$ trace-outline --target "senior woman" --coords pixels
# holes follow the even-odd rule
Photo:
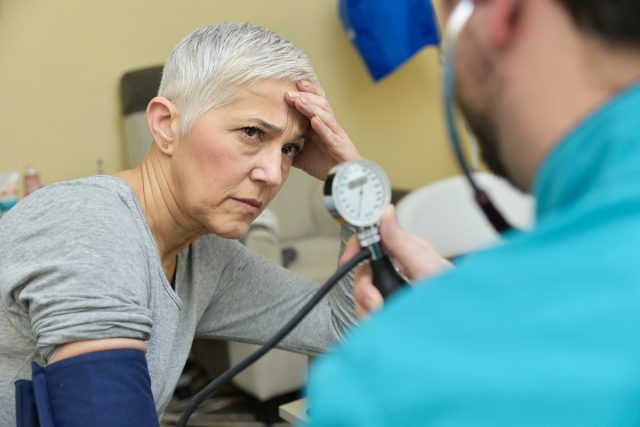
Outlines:
[[[225,23],[195,30],[177,45],[165,64],[158,96],[149,102],[146,115],[154,143],[139,166],[110,176],[98,176],[50,185],[23,200],[0,221],[0,293],[2,300],[0,362],[0,425],[15,424],[15,401],[18,394],[18,417],[22,416],[24,397],[34,393],[40,420],[52,413],[54,425],[155,425],[169,400],[188,355],[194,335],[261,343],[267,340],[318,286],[251,253],[237,242],[280,189],[291,167],[298,167],[323,180],[332,166],[360,155],[336,121],[306,56],[288,41],[269,30],[249,24]],[[354,317],[349,279],[344,281],[281,343],[283,348],[310,354],[322,351],[353,325]]]

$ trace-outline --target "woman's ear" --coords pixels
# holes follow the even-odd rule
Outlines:
[[[180,127],[180,119],[178,110],[173,103],[164,97],[157,96],[152,99],[147,106],[146,113],[148,125],[155,145],[164,153],[170,156],[173,155],[175,144],[178,140]]]
[[[503,49],[509,46],[512,41],[514,36],[517,31],[517,27],[519,24],[519,16],[524,6],[522,0],[493,0],[491,7],[491,41],[497,49]]]

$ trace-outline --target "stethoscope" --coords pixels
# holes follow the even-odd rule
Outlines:
[[[222,374],[207,385],[191,399],[176,426],[183,427],[197,407],[210,394],[260,358],[279,343],[331,289],[345,275],[363,261],[369,260],[373,273],[373,282],[385,299],[406,285],[407,281],[398,271],[384,250],[379,233],[379,225],[385,207],[390,203],[391,189],[388,178],[380,167],[370,160],[359,159],[340,164],[331,170],[325,182],[323,199],[326,207],[337,220],[351,229],[358,238],[362,250],[344,265],[340,267],[285,326],[260,348],[242,361]],[[474,198],[496,231],[501,233],[512,228],[496,208],[487,195],[475,182],[462,151],[455,115],[455,81],[456,51],[459,37],[474,12],[474,1],[462,0],[453,11],[445,28],[442,53],[444,66],[443,81],[443,98],[447,128],[451,144],[460,167],[473,190]]]
[[[461,0],[452,12],[444,33],[442,55],[444,71],[443,76],[443,102],[445,111],[446,125],[451,145],[460,168],[472,189],[475,200],[495,230],[500,234],[513,228],[493,204],[486,192],[479,187],[472,174],[463,153],[456,122],[455,105],[456,55],[459,37],[473,14],[475,7],[474,0]]]

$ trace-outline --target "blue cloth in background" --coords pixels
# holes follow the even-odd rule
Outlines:
[[[395,70],[423,47],[429,45],[437,45],[439,41],[439,34],[436,20],[432,5],[430,0],[339,0],[339,13],[346,32],[363,59],[371,75],[375,81],[382,79]]]

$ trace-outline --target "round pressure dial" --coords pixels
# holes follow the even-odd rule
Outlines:
[[[370,160],[359,159],[340,164],[331,170],[324,186],[324,202],[330,213],[340,221],[358,227],[368,227],[378,224],[385,208],[390,202],[391,190],[387,176],[379,166]]]

